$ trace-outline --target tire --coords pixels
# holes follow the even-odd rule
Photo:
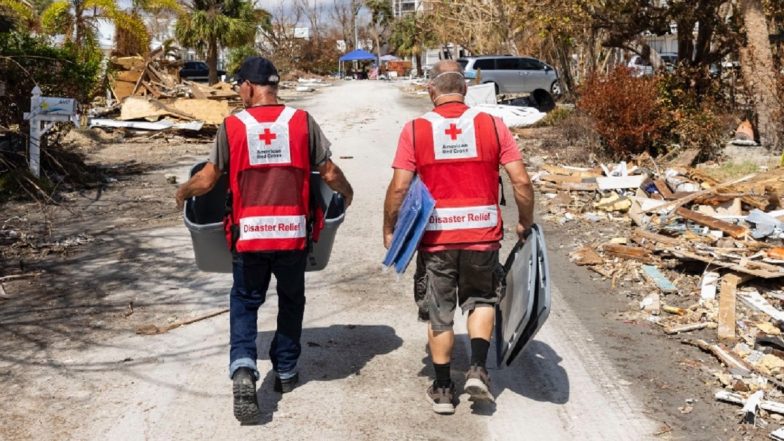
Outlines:
[[[542,112],[548,112],[552,111],[555,107],[555,101],[552,95],[547,91],[543,89],[536,89],[531,93],[531,97],[534,102],[537,109]]]
[[[561,96],[562,94],[561,86],[559,80],[554,80],[550,87],[550,93],[552,97],[557,98]]]

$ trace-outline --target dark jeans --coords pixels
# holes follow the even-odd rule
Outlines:
[[[256,366],[257,352],[256,346],[258,309],[264,303],[271,276],[276,277],[279,308],[277,319],[277,328],[270,347],[269,354],[274,370],[285,377],[295,372],[301,349],[300,341],[305,302],[304,287],[304,274],[307,251],[295,251],[264,252],[252,253],[235,253],[233,260],[233,276],[234,282],[230,297],[230,377],[239,367],[247,367],[254,371],[258,380],[259,376]]]

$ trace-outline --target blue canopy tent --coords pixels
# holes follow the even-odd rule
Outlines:
[[[339,73],[342,77],[342,63],[348,61],[358,61],[375,60],[378,58],[373,54],[362,49],[357,49],[345,54],[339,58]]]

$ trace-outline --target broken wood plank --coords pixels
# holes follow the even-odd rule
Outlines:
[[[586,245],[576,250],[570,255],[570,259],[576,264],[580,266],[595,265],[600,265],[604,263],[604,259],[591,247]]]
[[[614,271],[615,270],[605,268],[601,266],[597,265],[593,266],[590,266],[587,268],[597,273],[606,278],[612,278]]]
[[[555,188],[559,190],[574,191],[583,191],[590,192],[597,191],[598,187],[596,183],[579,183],[566,182],[555,185]]]
[[[715,393],[715,398],[718,400],[740,405],[744,405],[748,401],[741,395],[724,390],[720,390]],[[784,403],[767,400],[760,400],[759,407],[764,410],[780,414],[784,414]]]
[[[738,375],[745,376],[750,375],[753,369],[748,363],[733,354],[725,347],[719,344],[709,344],[703,340],[699,339],[688,339],[682,341],[682,343],[694,346],[712,354],[722,362],[730,371],[734,375]]]
[[[559,175],[572,176],[577,176],[581,178],[598,177],[602,176],[603,171],[599,168],[590,169],[584,168],[569,168],[558,166],[551,165],[547,164],[543,164],[541,168],[551,174]]]
[[[668,326],[664,326],[664,332],[669,335],[678,334],[678,333],[687,332],[703,329],[707,327],[709,323],[707,322],[700,322],[696,323],[691,323],[678,325]]]
[[[707,226],[712,229],[717,229],[735,238],[740,239],[744,238],[748,232],[748,228],[723,221],[683,207],[678,207],[676,213],[686,219],[690,220],[699,224]]]
[[[538,178],[543,181],[552,182],[558,184],[567,182],[576,183],[582,183],[582,178],[578,176],[549,174],[547,175],[543,175]]]
[[[602,247],[602,251],[606,254],[615,257],[621,257],[621,258],[637,260],[646,263],[652,263],[654,260],[650,251],[644,248],[613,244],[604,244]]]
[[[773,271],[766,269],[756,269],[731,262],[726,262],[710,257],[703,256],[686,251],[673,249],[669,249],[666,251],[678,258],[696,260],[711,264],[720,267],[730,269],[734,271],[748,274],[767,279],[776,278],[784,276],[784,270]]]
[[[753,291],[747,291],[738,294],[741,300],[750,307],[766,314],[777,321],[784,321],[784,311],[778,310],[767,301],[759,292]]]
[[[662,311],[672,314],[681,316],[685,315],[688,311],[684,308],[667,305],[666,304],[662,306]]]
[[[677,292],[677,288],[657,267],[650,265],[643,265],[642,268],[645,278],[652,282],[658,287],[661,292],[666,293],[673,293]]]
[[[626,176],[616,177],[597,177],[596,180],[597,185],[600,190],[629,189],[639,188],[644,181],[648,179],[648,175],[643,174],[643,175]]]
[[[657,207],[654,209],[659,210],[665,208],[675,208],[680,207],[698,198],[718,192],[720,190],[749,180],[756,176],[755,174],[751,174],[742,177],[735,180],[720,184],[712,188],[692,193],[690,195],[670,201],[664,206]]]
[[[136,328],[136,334],[147,335],[152,335],[164,333],[181,326],[190,324],[216,316],[228,312],[229,308],[227,308],[212,312],[192,318],[179,320],[167,325],[159,326],[152,324],[143,325]]]
[[[641,245],[647,241],[655,242],[673,246],[680,244],[680,239],[659,234],[644,230],[640,228],[636,228],[632,233],[631,238],[633,241]]]
[[[733,274],[727,274],[722,277],[719,302],[718,327],[718,338],[721,340],[735,340],[736,313],[736,290],[740,278]]]
[[[663,197],[668,200],[673,194],[664,180],[665,179],[658,179],[653,181],[653,182],[659,193]]]

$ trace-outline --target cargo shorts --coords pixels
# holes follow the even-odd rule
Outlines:
[[[419,320],[429,320],[434,331],[447,331],[452,329],[455,309],[459,305],[463,313],[469,312],[479,306],[494,306],[500,300],[500,287],[503,276],[503,269],[498,261],[499,251],[446,250],[432,253],[419,251],[417,259],[417,265],[414,277],[414,295],[419,311]]]

